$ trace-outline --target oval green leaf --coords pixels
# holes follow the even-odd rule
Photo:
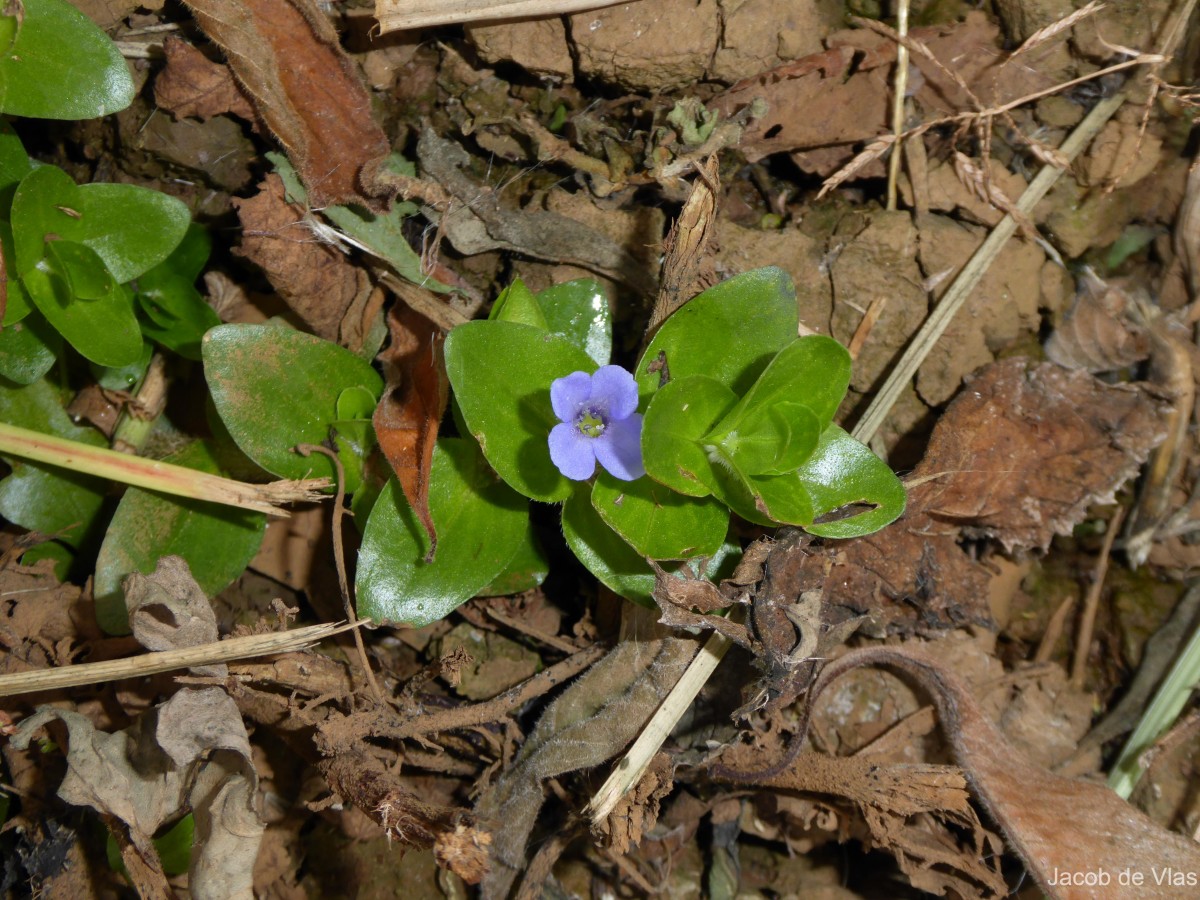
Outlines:
[[[875,532],[897,519],[905,510],[906,496],[904,486],[887,465],[868,448],[835,425],[830,425],[822,435],[820,443],[813,455],[797,472],[812,500],[815,516],[820,517],[854,504],[867,504],[874,508],[844,518],[805,526],[808,532],[824,537],[839,538],[857,537]]]
[[[549,563],[544,550],[534,533],[531,522],[527,518],[525,532],[513,556],[502,573],[478,591],[478,596],[486,597],[510,595],[533,589],[542,584],[548,574]]]
[[[729,520],[728,510],[714,498],[697,498],[680,494],[648,478],[640,478],[634,481],[621,481],[602,470],[593,487],[590,501],[603,520],[641,555],[654,560],[686,559],[711,555],[724,542]]]
[[[468,429],[480,444],[487,459],[505,481],[524,496],[547,502],[563,501],[570,493],[572,483],[557,470],[549,456],[548,435],[559,421],[550,405],[550,385],[554,380],[576,371],[595,372],[596,364],[583,350],[561,337],[547,333],[529,325],[497,321],[477,321],[458,326],[449,334],[445,346],[446,370]]]
[[[62,345],[60,336],[39,313],[24,318],[15,324],[7,325],[0,330],[0,376],[20,384],[30,384],[39,380],[53,366]]]
[[[211,249],[211,241],[206,230],[192,223],[181,242],[166,259],[137,278],[136,295],[144,335],[186,358],[197,360],[201,358],[200,344],[205,332],[221,323],[218,316],[195,287],[195,283],[206,263]]]
[[[581,348],[601,367],[610,363],[612,348],[612,320],[609,302],[602,286],[592,279],[580,279],[551,286],[539,292],[536,297],[550,332],[561,335]]]
[[[199,501],[168,496],[130,487],[124,494],[111,521],[97,557],[94,587],[97,621],[110,634],[129,634],[129,625],[122,586],[125,577],[134,572],[152,574],[161,556],[178,555],[185,559],[197,583],[210,598],[222,590],[242,573],[261,546],[267,518],[262,514]],[[214,474],[220,471],[211,446],[198,440],[166,458],[167,462]]]
[[[798,328],[798,313],[795,290],[789,275],[777,267],[766,267],[736,276],[705,291],[680,308],[663,323],[647,348],[634,372],[643,402],[669,379],[693,375],[704,375],[715,379],[740,396],[746,392],[777,353],[795,339]]]
[[[652,596],[656,577],[646,560],[606,524],[592,505],[588,486],[582,483],[567,499],[563,507],[562,526],[568,546],[588,571],[615,593],[640,605],[653,608],[654,604]]]
[[[460,439],[441,439],[435,448],[430,475],[430,509],[438,536],[436,555],[428,563],[429,539],[394,477],[375,503],[367,523],[359,556],[356,589],[358,614],[376,621],[420,627],[442,619],[503,572],[520,544],[528,518],[528,503],[495,477],[472,442]]]
[[[361,385],[378,398],[383,388],[382,379],[367,362],[331,342],[281,326],[267,325],[222,325],[207,332],[202,345],[205,374],[216,409],[235,442],[248,457],[271,473],[282,478],[334,477],[333,466],[326,457],[316,454],[305,458],[291,451],[299,443],[320,444],[328,438],[330,426],[336,419],[336,404],[343,390]]]
[[[11,45],[0,58],[0,110],[7,114],[35,118],[70,120],[96,118],[127,108],[135,95],[134,85],[125,61],[111,40],[88,18],[64,0],[24,0],[24,14]]]
[[[708,496],[713,491],[716,478],[712,470],[712,464],[700,440],[738,401],[729,388],[714,379],[699,374],[673,379],[654,394],[644,416],[641,443],[645,468],[650,477],[680,493],[696,497]]]
[[[99,518],[108,487],[107,482],[63,469],[8,457],[12,471],[0,484],[0,516],[24,528],[52,535],[74,547],[87,543]],[[65,412],[55,389],[44,379],[21,387],[0,380],[0,421],[94,446],[103,446],[107,443],[95,429],[77,427]]]
[[[756,406],[736,420],[730,414],[703,442],[706,449],[732,462],[739,472],[749,475],[775,475],[793,471],[811,455],[817,445],[821,431],[817,418],[808,407],[795,403],[777,403],[770,406]]]

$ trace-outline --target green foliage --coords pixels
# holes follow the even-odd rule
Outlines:
[[[95,24],[65,0],[23,0],[23,16],[0,15],[0,111],[9,115],[50,119],[90,119],[126,108],[134,98],[134,85],[126,64],[116,47]]]
[[[235,442],[248,457],[268,472],[283,478],[334,477],[332,462],[322,455],[302,456],[292,451],[299,444],[322,444],[329,436],[331,426],[339,420],[338,401],[345,390],[363,387],[377,400],[383,389],[382,379],[370,365],[334,343],[278,325],[222,325],[209,331],[203,341],[202,352],[205,374],[216,409]]]
[[[109,634],[127,634],[129,627],[122,586],[125,578],[133,572],[152,574],[161,556],[176,555],[185,559],[198,585],[211,597],[226,587],[243,571],[260,547],[266,522],[263,514],[204,502],[173,497],[129,487],[124,494],[109,525],[96,562],[94,589],[97,621]],[[203,442],[194,442],[163,461],[220,475],[213,447]]]
[[[220,320],[195,287],[211,251],[211,239],[202,227],[192,224],[188,228],[182,240],[167,258],[137,278],[135,292],[142,332],[147,337],[185,358],[199,360],[201,340],[206,331],[220,324]]]
[[[356,589],[359,613],[380,622],[404,623],[419,627],[441,619],[504,573],[521,545],[528,525],[528,503],[493,474],[471,440],[441,439],[435,449],[430,478],[430,507],[438,538],[436,553],[430,560],[430,542],[394,478],[375,503],[366,527],[359,556]]]
[[[591,373],[607,362],[611,345],[587,345],[590,333],[609,333],[610,323],[586,319],[587,303],[562,287],[534,294],[518,281],[500,295],[488,320],[457,327],[446,344],[447,371],[467,428],[501,477],[516,491],[538,501],[563,502],[563,530],[569,546],[587,568],[614,591],[641,602],[649,598],[654,574],[646,560],[680,560],[711,556],[723,546],[731,512],[763,526],[797,525],[824,537],[848,538],[876,531],[903,513],[905,497],[902,485],[881,460],[831,422],[849,384],[851,367],[847,350],[824,335],[799,337],[795,293],[787,274],[771,267],[744,274],[703,292],[662,324],[634,370],[642,409],[641,452],[647,476],[624,482],[602,470],[590,487],[567,480],[550,459],[547,436],[560,422],[550,403],[550,384],[575,372]]]

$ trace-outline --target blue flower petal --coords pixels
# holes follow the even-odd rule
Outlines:
[[[618,420],[627,418],[635,412],[638,404],[638,388],[635,380],[629,372],[619,366],[609,365],[600,368],[591,378],[591,401],[601,403],[608,413],[610,420]]]
[[[616,478],[627,481],[635,480],[645,474],[640,443],[643,416],[639,414],[633,414],[628,417],[610,422],[602,435],[592,440],[591,449],[595,457],[606,470]]]
[[[597,440],[585,436],[572,424],[560,423],[551,430],[548,440],[551,459],[562,474],[569,479],[581,481],[586,480],[594,474],[596,457],[593,447]]]
[[[555,414],[562,422],[573,422],[580,408],[591,399],[593,393],[592,376],[582,371],[577,371],[552,382],[550,390],[551,404]]]

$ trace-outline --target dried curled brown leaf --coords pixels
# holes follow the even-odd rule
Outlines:
[[[188,4],[205,33],[225,52],[230,67],[251,98],[258,114],[285,149],[308,191],[309,202],[316,207],[342,203],[356,203],[378,209],[378,190],[362,181],[364,166],[385,156],[390,150],[386,136],[371,115],[370,98],[352,62],[341,49],[339,38],[326,16],[312,0],[189,0]]]
[[[388,314],[390,344],[378,357],[383,369],[386,387],[373,416],[373,425],[380,447],[396,475],[406,497],[430,539],[430,558],[436,552],[437,537],[429,508],[429,474],[439,424],[448,402],[449,387],[442,355],[443,333],[426,318],[402,303],[397,303]]]
[[[259,193],[250,198],[234,200],[243,228],[241,246],[235,251],[261,267],[281,298],[317,336],[357,349],[361,344],[370,322],[382,306],[384,291],[372,285],[366,272],[355,266],[334,246],[318,241],[306,224],[307,211],[287,202],[283,183],[276,174],[270,174],[260,185]]]
[[[228,66],[211,61],[198,48],[175,36],[168,36],[163,43],[166,65],[156,78],[154,84],[155,105],[179,118],[194,117],[205,120],[214,116],[230,113],[252,122],[258,121],[252,104],[233,76]]]

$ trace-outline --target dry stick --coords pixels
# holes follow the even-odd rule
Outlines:
[[[623,0],[379,0],[376,5],[376,14],[380,32],[385,34],[394,30],[452,24],[471,21],[542,17],[584,11],[617,4]]]
[[[887,188],[887,211],[894,211],[897,207],[897,182],[900,170],[903,147],[904,116],[908,77],[908,48],[904,40],[908,35],[909,0],[900,0],[898,8],[897,35],[902,39],[897,48],[896,69],[893,91],[892,128],[895,138],[889,165]]]
[[[1087,594],[1076,642],[1075,653],[1072,662],[1071,683],[1074,688],[1079,689],[1083,686],[1088,655],[1094,631],[1095,618],[1109,563],[1112,546],[1126,511],[1123,507],[1119,507],[1109,523],[1095,568],[1092,583]]]
[[[330,459],[337,475],[337,488],[331,519],[331,525],[335,564],[343,606],[349,622],[353,625],[360,624],[349,590],[346,572],[343,541],[342,520],[346,513],[345,505],[344,470],[338,455],[327,447],[311,444],[299,444],[295,450],[307,458],[312,452],[321,453]],[[369,684],[377,702],[381,707],[385,705],[384,697],[372,671],[361,634],[361,629],[355,628],[353,634],[357,650]]]
[[[69,440],[0,422],[0,452],[153,491],[228,505],[283,517],[290,515],[276,504],[324,499],[318,490],[329,485],[328,479],[283,480],[264,485],[249,484],[160,461],[143,458]]]
[[[585,808],[594,826],[604,820],[624,795],[640,781],[652,759],[731,646],[732,641],[714,632],[646,725],[624,757]]]
[[[174,650],[152,652],[135,657],[18,673],[0,676],[0,697],[101,683],[155,674],[183,668],[189,668],[288,652],[304,649],[328,637],[356,627],[356,622],[308,626],[290,631],[245,636]]]
[[[969,261],[917,334],[852,432],[853,437],[867,444],[879,429],[891,408],[959,309],[969,296],[1007,241],[1016,232],[1017,224],[1011,215],[1006,215],[995,227]],[[1127,94],[1123,91],[1099,102],[1063,143],[1060,150],[1069,162],[1077,156],[1125,101]],[[1054,166],[1044,166],[1017,202],[1016,211],[1028,216],[1063,172]]]

